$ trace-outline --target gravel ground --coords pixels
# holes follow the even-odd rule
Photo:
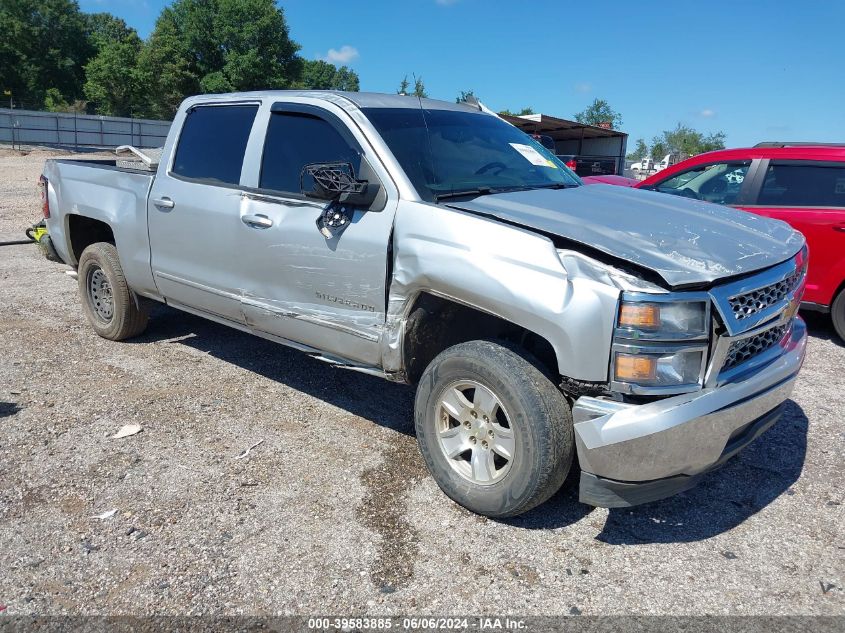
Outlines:
[[[845,614],[844,378],[845,349],[822,318],[812,319],[808,358],[786,416],[762,438],[695,489],[674,498],[629,510],[592,509],[577,503],[571,486],[529,515],[503,522],[473,516],[445,498],[425,471],[412,431],[412,389],[325,365],[282,347],[161,306],[143,337],[116,344],[97,337],[86,324],[67,267],[47,262],[33,245],[0,246],[0,598],[6,614],[506,614]],[[40,211],[34,186],[47,153],[0,151],[0,240],[18,239]],[[141,424],[143,432],[125,439],[109,439],[123,424]],[[111,519],[90,517],[116,508]],[[245,458],[234,458],[261,441]]]

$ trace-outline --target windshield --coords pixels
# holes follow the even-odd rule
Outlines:
[[[581,182],[565,165],[543,146],[513,126],[494,116],[481,113],[436,109],[400,108],[365,108],[364,112],[380,134],[406,173],[422,199],[432,201],[450,194],[474,194],[528,188],[575,186]]]

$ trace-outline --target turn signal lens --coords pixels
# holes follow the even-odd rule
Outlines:
[[[615,379],[618,381],[630,382],[647,381],[652,381],[656,378],[657,370],[657,358],[648,356],[642,356],[619,353],[616,355],[615,372]]]
[[[660,309],[656,304],[640,303],[630,303],[624,302],[621,306],[619,320],[619,325],[623,327],[653,329],[657,329],[661,326],[660,313]]]
[[[45,219],[49,219],[50,217],[49,199],[48,192],[48,181],[42,174],[39,179],[39,189],[42,206],[42,214]]]

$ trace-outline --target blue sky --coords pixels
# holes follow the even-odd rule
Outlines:
[[[293,39],[302,46],[301,54],[308,58],[323,58],[353,67],[360,76],[362,90],[394,92],[405,74],[423,77],[429,96],[452,100],[462,90],[470,89],[492,109],[531,107],[535,110],[569,119],[597,97],[606,99],[623,117],[622,129],[630,134],[629,149],[639,136],[647,139],[682,122],[705,132],[724,130],[729,147],[752,144],[762,140],[845,141],[845,1],[800,2],[779,0],[681,0],[671,3],[605,0],[601,2],[538,0],[525,3],[491,0],[282,0]],[[144,37],[152,31],[156,17],[169,0],[79,0],[83,11],[108,11],[122,17]]]

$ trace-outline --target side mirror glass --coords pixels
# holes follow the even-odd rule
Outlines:
[[[311,198],[338,202],[355,206],[369,207],[375,200],[379,191],[379,185],[356,179],[353,166],[347,162],[335,163],[314,163],[303,166],[300,176],[300,187],[302,195]]]

